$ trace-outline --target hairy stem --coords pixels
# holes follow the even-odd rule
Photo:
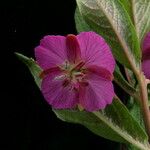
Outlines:
[[[148,98],[147,87],[147,81],[145,77],[141,71],[137,76],[137,77],[139,84],[140,90],[140,94],[141,102],[140,100],[141,105],[141,109],[143,114],[143,117],[145,125],[146,130],[149,137],[149,141],[150,139],[150,114],[148,102]]]

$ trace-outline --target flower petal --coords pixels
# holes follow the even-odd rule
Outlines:
[[[96,66],[88,66],[87,70],[89,74],[90,73],[93,73],[101,77],[102,78],[106,79],[107,80],[112,81],[113,77],[113,75],[106,69],[102,67]]]
[[[95,74],[90,74],[88,78],[88,84],[84,85],[86,84],[81,85],[83,84],[80,85],[79,96],[79,102],[83,108],[88,111],[96,111],[100,109],[104,109],[105,108],[107,104],[111,104],[113,99],[114,94],[114,90],[113,85],[111,81],[105,80],[99,76]]]
[[[109,47],[103,38],[97,34],[93,32],[82,32],[77,36],[79,43],[81,51],[81,58],[85,60],[87,65],[89,64],[92,65],[97,65],[97,66],[105,68],[111,73],[114,71],[115,65],[115,61],[112,54],[110,49]]]
[[[142,47],[143,45],[142,49],[144,53],[145,52],[149,49],[150,52],[150,31],[145,37],[143,43]]]
[[[56,72],[57,72],[61,71],[59,67],[52,67],[54,68],[50,68],[42,71],[40,75],[41,80],[42,79],[49,74]]]
[[[67,55],[69,62],[74,63],[80,60],[81,53],[79,44],[77,39],[75,35],[69,34],[68,36],[67,34],[66,41],[67,50],[66,48],[67,52]]]
[[[36,47],[35,50],[35,56],[38,63],[43,69],[47,69],[51,67],[55,67],[54,66],[62,64],[67,58],[66,51],[66,38],[62,36],[45,36],[41,41],[40,46]]]
[[[144,74],[148,80],[149,78],[150,80],[150,59],[148,60],[149,59],[145,60],[142,62],[142,69],[144,73]]]
[[[63,74],[56,72],[54,74],[54,72],[50,74],[43,79],[41,87],[42,91],[43,94],[46,100],[53,108],[57,109],[61,109],[72,108],[76,106],[78,102],[78,96],[77,92],[73,89],[72,88],[70,84],[64,84]]]

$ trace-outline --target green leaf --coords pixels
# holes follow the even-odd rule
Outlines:
[[[78,33],[85,31],[91,31],[92,30],[89,26],[85,21],[81,15],[77,6],[75,13],[75,18],[76,28]]]
[[[120,0],[120,1],[123,5],[126,10],[132,19],[132,9],[131,0]]]
[[[123,5],[127,11],[130,16],[133,23],[135,27],[137,34],[138,37],[140,42],[142,42],[142,40],[144,37],[146,33],[150,31],[150,19],[149,15],[150,9],[150,1],[148,0],[120,0],[120,1]]]
[[[142,150],[138,148],[137,148],[132,145],[128,145],[127,148],[127,150]]]
[[[131,3],[127,5],[131,5],[131,7],[130,7],[132,10],[132,17],[134,25],[136,29],[137,33],[138,36],[140,41],[141,41],[146,33],[150,31],[150,16],[149,18],[150,10],[150,1],[148,0],[130,0],[130,2],[125,2],[127,3]]]
[[[125,92],[134,97],[138,96],[137,93],[136,89],[129,84],[125,79],[122,74],[118,66],[116,64],[116,67],[114,73],[114,81],[125,91],[127,91]]]
[[[111,140],[124,143],[130,143],[135,146],[144,150],[148,150],[148,138],[145,132],[133,118],[130,114],[126,107],[117,99],[119,98],[115,98],[112,104],[108,106],[105,110],[97,112],[93,112],[93,113],[83,111],[71,110],[53,110],[56,114],[61,120],[81,124],[85,126],[98,135]],[[40,74],[42,70],[41,69],[32,58],[29,58],[21,54],[17,53],[17,57],[24,63],[28,66],[29,69],[35,80],[35,81],[39,88],[40,88],[41,80],[39,77],[39,73]]]
[[[134,68],[139,67],[141,58],[140,45],[136,34],[135,29],[129,16],[127,12],[119,0],[77,0],[77,2],[81,15],[92,30],[98,33],[104,37],[107,42],[111,47],[114,55],[117,60],[124,65],[129,68]]]
[[[64,121],[76,123],[84,125],[86,127],[96,134],[103,137],[111,140],[114,141],[125,143],[129,143],[140,149],[144,150],[148,150],[149,149],[147,136],[143,129],[139,126],[139,125],[132,117],[129,113],[125,106],[117,99],[114,99],[112,104],[108,106],[105,110],[97,112],[89,113],[89,112],[73,110],[54,110],[55,114],[56,112],[57,117]]]
[[[130,107],[128,107],[128,108],[130,112],[130,113],[141,126],[145,131],[145,128],[143,119],[141,110],[139,105],[141,105],[135,102],[138,100],[136,100],[132,98],[131,97],[130,103]]]
[[[29,58],[19,53],[15,53],[16,55],[19,59],[20,60],[28,67],[31,73],[34,78],[35,82],[40,89],[41,82],[41,78],[40,80],[39,76],[42,71],[42,69],[38,66],[34,60],[35,59]]]

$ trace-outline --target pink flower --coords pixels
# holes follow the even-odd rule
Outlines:
[[[115,62],[109,47],[102,37],[93,32],[83,32],[76,36],[75,35],[59,36],[45,36],[41,41],[40,46],[35,48],[35,54],[37,62],[43,70],[41,77],[43,78],[41,88],[43,94],[48,103],[55,109],[62,109],[73,108],[80,104],[85,110],[90,111],[94,111],[105,108],[106,104],[111,104],[114,94],[114,90],[112,82],[113,75],[112,75],[115,66]]]
[[[147,79],[150,79],[150,31],[146,36],[143,42],[142,49],[142,54],[143,52],[142,57],[142,69]]]

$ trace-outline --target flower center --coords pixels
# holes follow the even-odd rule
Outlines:
[[[71,64],[67,61],[60,67],[64,75],[62,75],[58,77],[54,78],[56,79],[60,78],[64,80],[65,81],[63,85],[65,86],[70,83],[74,85],[75,87],[78,86],[78,83],[83,82],[84,78],[85,79],[86,72],[85,74],[86,70],[85,66],[84,68],[85,63],[82,61],[76,64]]]

